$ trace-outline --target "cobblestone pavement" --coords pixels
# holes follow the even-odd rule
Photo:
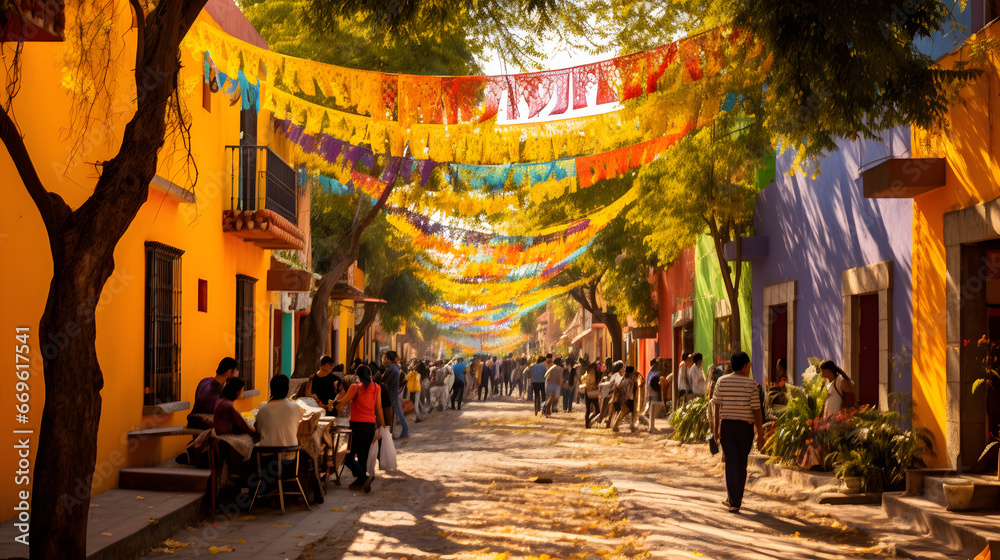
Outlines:
[[[492,558],[660,558],[781,559],[894,558],[892,540],[923,538],[892,526],[876,506],[821,506],[804,501],[807,495],[753,474],[741,515],[729,514],[720,502],[725,498],[721,464],[701,445],[680,446],[659,434],[630,434],[626,426],[618,435],[605,428],[584,430],[581,411],[537,418],[523,400],[468,402],[463,410],[432,414],[426,422],[411,425],[411,439],[399,445],[399,471],[380,475],[369,496],[332,485],[324,503],[307,512],[300,502],[293,502],[284,516],[275,506],[190,527],[173,538],[176,545],[146,556],[158,559],[205,555],[212,545],[239,558],[368,559]]]

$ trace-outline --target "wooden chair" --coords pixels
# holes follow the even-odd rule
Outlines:
[[[323,477],[324,489],[332,472],[337,485],[341,485],[341,476],[344,465],[343,460],[338,466],[337,459],[341,443],[346,441],[347,447],[347,453],[350,453],[352,434],[351,429],[343,426],[333,426],[330,432],[333,439],[333,445],[328,450],[332,456],[325,463],[326,469]]]
[[[248,512],[251,510],[264,480],[264,470],[262,464],[262,456],[274,456],[279,466],[279,471],[277,476],[278,494],[282,513],[285,513],[284,498],[284,482],[294,480],[302,497],[308,509],[312,510],[298,477],[301,461],[301,454],[302,448],[298,446],[290,447],[258,447],[254,450],[256,455],[258,479]],[[295,452],[294,467],[292,474],[286,472],[281,460],[282,454]]]

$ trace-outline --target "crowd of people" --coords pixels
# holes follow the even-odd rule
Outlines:
[[[578,359],[572,356],[540,355],[531,360],[525,355],[455,357],[451,360],[412,360],[402,365],[396,351],[387,351],[379,364],[355,360],[348,372],[331,357],[323,357],[315,374],[303,382],[293,398],[313,405],[327,415],[347,419],[353,436],[345,463],[356,479],[350,486],[369,492],[375,473],[368,466],[370,449],[386,426],[390,435],[400,425],[399,440],[404,441],[410,435],[405,413],[412,411],[418,424],[434,411],[461,410],[464,403],[512,396],[533,403],[534,414],[548,417],[560,411],[572,412],[574,404],[582,402],[586,430],[599,425],[617,432],[624,421],[633,433],[643,421],[653,430],[657,415],[666,414],[675,400],[680,403],[702,396],[709,397],[708,418],[712,431],[712,444],[719,443],[724,454],[729,511],[738,512],[742,502],[748,455],[755,441],[762,449],[765,402],[781,400],[788,377],[783,359],[776,363],[776,380],[766,393],[750,376],[750,358],[743,352],[734,353],[726,369],[720,364],[705,372],[701,353],[684,353],[675,372],[664,358],[653,358],[645,375],[620,361]],[[270,381],[270,398],[257,409],[252,427],[233,405],[242,396],[245,382],[238,377],[237,363],[232,357],[221,360],[215,375],[202,380],[197,386],[194,404],[187,423],[190,428],[212,429],[217,436],[244,435],[261,447],[296,447],[297,432],[303,417],[303,407],[289,399],[289,378],[276,374]],[[847,375],[831,361],[820,366],[828,394],[824,415],[832,415],[856,402],[853,387]],[[323,501],[316,487],[313,500]],[[282,457],[283,468],[294,457]]]

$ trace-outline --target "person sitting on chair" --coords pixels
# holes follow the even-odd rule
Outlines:
[[[218,402],[214,411],[214,427],[217,435],[236,434],[249,434],[256,441],[259,437],[257,431],[248,425],[242,416],[234,407],[234,402],[242,396],[245,383],[242,379],[234,378],[229,380],[223,389],[221,398]]]
[[[303,416],[302,410],[298,405],[287,398],[289,391],[289,379],[280,373],[270,379],[270,400],[259,407],[255,425],[260,437],[257,447],[298,447],[298,428]],[[281,453],[281,472],[295,468],[296,452]],[[307,477],[313,484],[313,503],[323,503],[322,491],[314,477]],[[269,469],[265,467],[264,472],[276,472],[278,469]],[[303,461],[306,457],[300,456],[298,460]],[[309,465],[312,461],[306,461],[302,464]]]
[[[213,416],[216,406],[221,398],[224,385],[232,378],[238,374],[238,365],[235,359],[231,357],[221,359],[214,376],[205,378],[200,381],[196,389],[195,398],[191,413],[187,416],[187,425],[191,428],[209,429],[213,427]]]
[[[341,378],[334,373],[335,361],[331,356],[323,356],[320,361],[320,368],[314,375],[309,378],[302,396],[313,398],[326,412],[326,416],[336,416],[333,401],[341,394],[340,389]]]

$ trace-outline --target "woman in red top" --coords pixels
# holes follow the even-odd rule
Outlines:
[[[357,479],[349,486],[353,488],[363,487],[365,493],[370,492],[371,484],[375,477],[374,472],[367,473],[368,455],[372,442],[380,438],[377,428],[381,428],[384,424],[379,385],[371,381],[371,371],[367,365],[359,365],[354,372],[361,382],[352,385],[345,394],[334,402],[335,406],[344,406],[350,403],[350,427],[352,431],[351,448],[344,462]]]

